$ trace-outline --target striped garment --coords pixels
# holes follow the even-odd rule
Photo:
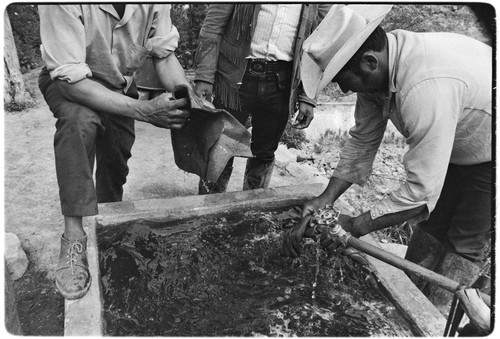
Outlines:
[[[257,21],[251,43],[249,58],[256,58],[274,61],[280,60],[285,61],[292,61],[293,59],[295,40],[299,23],[302,5],[298,4],[279,4],[275,5],[269,4],[263,4],[258,14]]]

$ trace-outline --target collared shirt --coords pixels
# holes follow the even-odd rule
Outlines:
[[[280,60],[285,61],[292,61],[296,35],[299,23],[302,5],[296,4],[289,4],[269,5],[262,4],[258,16],[254,32],[252,38],[249,58],[259,58],[274,61]]]
[[[378,202],[370,211],[372,219],[388,214],[411,209],[426,204],[429,214],[434,209],[441,191],[449,164],[469,165],[492,161],[491,149],[492,125],[491,121],[492,101],[492,48],[471,38],[451,33],[415,33],[399,30],[387,34],[389,46],[389,91],[385,94],[359,94],[355,111],[356,126],[350,130],[351,137],[342,151],[341,158],[333,176],[362,185],[367,179],[389,118],[405,138],[409,148],[403,159],[408,179],[400,188]]]
[[[130,84],[134,73],[142,64],[148,55],[158,58],[164,58],[174,52],[178,44],[179,34],[170,19],[170,5],[127,5],[124,14],[121,19],[111,4],[107,5],[39,5],[42,56],[50,73],[52,79],[60,79],[73,83],[89,77],[102,83],[113,89],[126,89]]]

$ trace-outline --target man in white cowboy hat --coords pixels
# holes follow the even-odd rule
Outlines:
[[[302,80],[306,94],[314,98],[330,82],[336,82],[343,92],[353,91],[358,93],[355,111],[355,125],[350,131],[350,138],[341,152],[340,160],[327,187],[322,194],[303,204],[303,218],[334,202],[354,183],[363,185],[369,177],[373,162],[389,119],[406,139],[409,148],[403,159],[408,179],[395,191],[381,199],[367,212],[355,217],[342,215],[339,221],[342,227],[356,237],[404,222],[420,223],[413,238],[418,239],[419,243],[410,244],[406,258],[419,263],[428,262],[428,267],[457,280],[465,271],[478,273],[488,245],[492,228],[491,198],[492,174],[491,150],[492,72],[492,48],[469,37],[450,33],[417,33],[400,30],[385,33],[379,25],[389,10],[388,6],[370,5],[339,5],[334,8],[303,45]],[[297,255],[302,237],[312,234],[309,229],[301,230],[297,226],[286,235],[284,244],[285,254]],[[331,241],[327,239],[322,245],[331,246]]]

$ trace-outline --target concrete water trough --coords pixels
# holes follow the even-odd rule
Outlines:
[[[107,230],[119,230],[132,222],[145,221],[156,223],[167,222],[204,217],[217,214],[256,209],[269,209],[300,205],[305,201],[323,192],[324,186],[318,185],[290,186],[239,192],[232,192],[203,196],[192,196],[103,204],[99,206],[100,215],[86,219],[84,226],[88,235],[88,252],[92,281],[92,285],[87,295],[78,301],[65,301],[65,336],[107,336],[103,317],[104,301],[99,260],[99,243],[101,235]],[[367,255],[377,280],[378,286],[406,322],[415,336],[443,336],[446,321],[442,315],[414,285],[402,271]],[[364,236],[363,240],[378,245],[371,236]]]

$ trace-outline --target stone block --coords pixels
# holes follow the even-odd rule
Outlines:
[[[6,268],[9,273],[12,280],[16,280],[23,276],[26,271],[28,267],[29,262],[25,253],[21,246],[20,241],[16,234],[12,233],[5,233],[5,256]]]

